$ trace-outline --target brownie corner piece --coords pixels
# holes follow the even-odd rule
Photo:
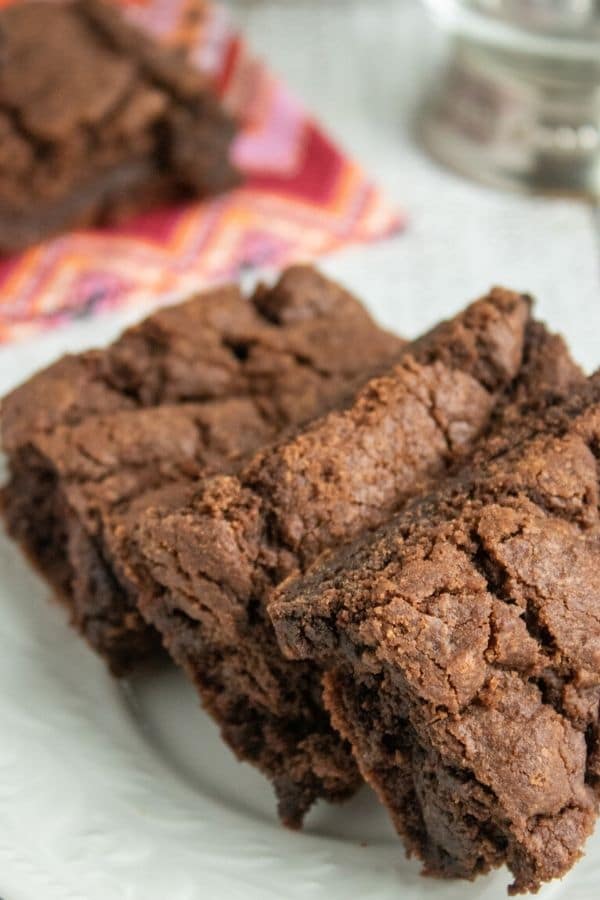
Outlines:
[[[119,10],[99,0],[47,3],[29,0],[0,10],[0,252],[13,252],[64,229],[113,221],[159,204],[193,196],[205,196],[226,190],[239,181],[228,152],[237,126],[220,104],[206,79],[184,60],[126,22]]]

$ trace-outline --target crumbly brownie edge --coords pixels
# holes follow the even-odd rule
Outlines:
[[[271,670],[266,673],[265,652],[273,643],[266,623],[253,629],[252,637],[244,642],[244,665],[238,652],[210,640],[199,641],[199,630],[210,631],[212,615],[191,620],[178,609],[175,614],[167,592],[157,593],[157,585],[147,581],[140,595],[139,608],[162,636],[163,643],[173,660],[181,666],[198,691],[203,707],[219,725],[222,737],[240,761],[254,765],[272,781],[276,794],[280,821],[289,828],[298,829],[317,798],[337,803],[348,799],[360,785],[361,780],[348,743],[331,730],[329,720],[320,700],[320,674],[314,666],[287,662],[280,657],[270,660]],[[282,683],[288,682],[290,692],[298,695],[297,715],[283,718],[279,712],[277,695],[265,702],[265,677],[271,681],[276,670]]]

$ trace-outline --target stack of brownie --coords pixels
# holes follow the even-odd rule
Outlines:
[[[600,379],[585,379],[561,340],[533,318],[530,298],[499,287],[409,345],[378,328],[355,298],[308,267],[296,267],[246,300],[235,288],[225,288],[154,315],[105,350],[65,358],[12,393],[4,402],[2,432],[11,472],[3,503],[7,526],[68,607],[74,624],[120,675],[163,648],[185,670],[236,756],[257,766],[274,784],[282,821],[297,828],[315,799],[344,800],[366,779],[386,806],[408,850],[423,858],[428,875],[469,878],[506,862],[515,876],[513,891],[533,891],[574,864],[594,823],[600,792],[600,599],[595,596],[594,570],[600,562],[597,461],[600,454]]]

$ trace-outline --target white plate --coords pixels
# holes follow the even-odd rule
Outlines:
[[[103,666],[68,627],[62,610],[47,603],[47,589],[0,535],[0,897],[4,900],[287,900],[435,900],[502,900],[509,877],[501,871],[470,886],[421,880],[417,863],[406,862],[384,814],[366,789],[350,803],[338,809],[321,805],[311,812],[304,834],[290,834],[277,825],[271,788],[252,768],[237,764],[197,705],[193,692],[175,671],[135,679],[124,691],[109,678]],[[397,240],[335,256],[327,269],[369,300],[385,323],[413,335],[497,281],[539,294],[541,315],[567,334],[579,359],[590,367],[599,363],[600,307],[596,232],[587,206],[496,194],[437,170],[411,144],[407,124],[419,87],[429,33],[415,4],[389,0],[372,3],[278,2],[239,3],[251,39],[361,158],[411,216],[410,229]],[[76,350],[109,339],[134,311],[65,328],[34,342],[0,352],[0,394],[66,349]],[[538,895],[545,900],[591,900],[600,896],[600,836],[588,842],[586,857],[563,882],[547,886]],[[353,48],[351,63],[341,48]]]
[[[30,569],[6,537],[0,534],[0,900],[197,900],[344,900],[348,898],[422,900],[493,900],[504,897],[509,877],[503,870],[470,885],[421,879],[417,862],[407,861],[386,817],[367,788],[345,806],[318,805],[309,815],[304,833],[290,833],[278,825],[271,786],[251,767],[238,764],[219,738],[213,723],[199,710],[194,692],[175,668],[147,673],[121,685],[111,679],[100,661],[68,627],[63,609],[51,603],[47,587]],[[586,856],[564,881],[544,887],[539,897],[560,900],[592,900],[600,895],[600,835],[589,841]],[[84,334],[60,332],[39,348],[52,356],[61,343],[75,346],[109,338],[117,328],[116,319],[90,324]],[[0,387],[3,391],[33,368],[35,346],[7,349]],[[432,309],[410,311],[423,318],[450,312],[442,298]],[[580,334],[588,317],[573,313]]]
[[[321,804],[310,813],[304,833],[291,834],[278,826],[271,787],[251,767],[238,764],[219,739],[211,722],[199,711],[194,693],[175,670],[144,676],[121,688],[67,625],[64,611],[48,602],[48,590],[0,534],[0,899],[5,900],[276,900],[392,900],[502,900],[510,876],[500,871],[473,884],[436,882],[420,878],[418,863],[406,861],[384,813],[366,788],[346,806],[335,808]],[[600,327],[596,243],[588,210],[578,206],[492,194],[438,172],[400,140],[394,126],[388,133],[362,116],[347,134],[348,142],[362,147],[367,162],[412,210],[414,223],[398,240],[338,255],[327,264],[327,271],[370,300],[374,312],[389,326],[414,335],[496,282],[527,288],[539,295],[539,314],[568,335],[577,357],[590,367],[597,364]],[[60,329],[40,339],[0,351],[0,394],[66,350],[74,351],[110,340],[136,312],[132,311]],[[547,886],[538,896],[558,900],[593,900],[600,896],[600,836],[589,841],[586,856],[564,881]],[[256,20],[256,37],[273,35],[267,56],[280,54],[298,28],[296,4],[280,4],[282,19],[264,14],[271,30],[261,26],[263,4],[250,5]],[[335,35],[345,27],[347,6],[340,4],[343,14],[321,32]],[[314,102],[322,96],[322,74],[330,58],[315,68]],[[327,13],[327,4],[306,4],[306,22]],[[302,52],[288,57],[303,67],[299,84],[312,86]],[[367,44],[374,32],[362,26],[370,8],[363,2],[358,21]]]
[[[3,537],[0,541],[0,609],[0,896],[5,900],[191,900],[198,898],[236,900],[339,900],[348,898],[465,900],[504,897],[509,876],[501,871],[472,885],[436,882],[420,878],[418,864],[406,861],[384,813],[366,787],[352,802],[337,808],[321,804],[310,814],[304,834],[291,833],[277,825],[271,788],[253,768],[238,764],[221,742],[211,721],[198,710],[194,692],[175,669],[147,673],[121,685],[110,679],[103,666],[67,626],[63,610],[48,601],[47,590]],[[569,899],[594,897],[600,874],[600,836],[590,840],[585,858],[563,882],[547,886],[539,896]]]
[[[67,625],[64,610],[49,601],[49,591],[0,532],[0,900],[290,900],[397,900],[498,900],[505,897],[510,875],[502,870],[471,885],[422,879],[416,862],[407,861],[387,819],[368,788],[343,807],[319,804],[309,815],[304,833],[290,833],[278,825],[271,786],[251,767],[237,763],[220,740],[213,724],[199,709],[194,692],[175,669],[146,673],[121,686],[110,678],[103,665]],[[368,279],[375,310],[388,324],[413,334],[456,308],[440,290],[429,296],[424,287],[399,306],[388,288],[399,256],[393,246],[354,252],[328,266],[332,274],[359,288],[370,260],[379,255],[387,264]],[[66,349],[74,350],[111,339],[131,314],[65,328],[37,341],[0,351],[0,394]],[[579,865],[562,881],[546,886],[538,896],[558,900],[592,900],[600,895],[600,828]],[[598,307],[586,304],[572,306],[567,320],[559,303],[542,297],[539,309],[553,325],[569,329],[576,354],[592,356],[590,333],[597,334]]]

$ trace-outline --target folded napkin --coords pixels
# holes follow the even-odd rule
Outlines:
[[[221,5],[198,0],[123,0],[126,16],[161,39],[186,51],[194,63],[211,76],[225,104],[242,125],[233,147],[234,161],[245,177],[242,186],[215,199],[163,208],[115,227],[77,231],[55,238],[0,262],[0,343],[23,338],[63,323],[127,305],[172,302],[207,285],[236,277],[242,271],[254,266],[282,266],[293,260],[310,259],[351,243],[371,241],[391,234],[403,226],[402,215],[350,157],[337,147],[281,81],[253,54]]]

